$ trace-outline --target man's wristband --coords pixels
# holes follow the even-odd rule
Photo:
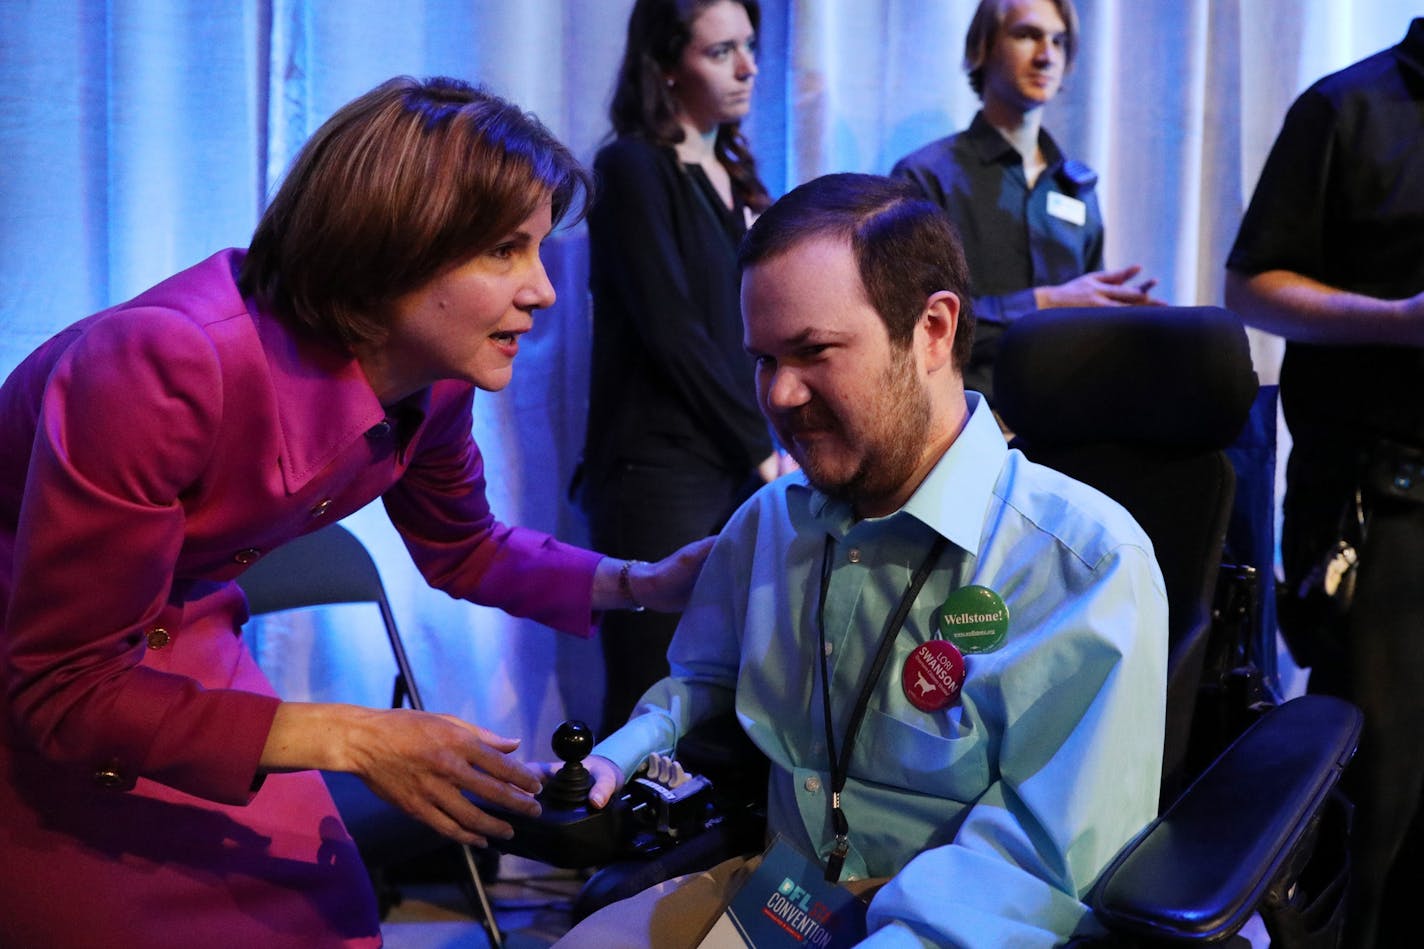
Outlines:
[[[633,566],[643,562],[636,560],[625,560],[620,569],[618,577],[618,586],[620,594],[630,604],[628,608],[635,612],[642,612],[646,609],[637,599],[632,590],[630,579],[630,572]]]

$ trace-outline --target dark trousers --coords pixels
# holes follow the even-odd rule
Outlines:
[[[1365,487],[1368,531],[1361,549],[1357,585],[1348,614],[1329,623],[1312,624],[1310,691],[1341,696],[1359,705],[1365,718],[1360,747],[1343,783],[1356,808],[1351,851],[1351,898],[1345,945],[1359,947],[1418,946],[1419,928],[1414,881],[1424,875],[1424,828],[1421,823],[1424,799],[1424,505],[1372,496]],[[1294,479],[1286,509],[1283,543],[1289,590],[1311,558],[1324,551],[1322,540],[1338,530],[1340,509],[1349,502],[1363,466],[1347,462],[1351,453],[1335,451],[1332,459],[1314,454],[1315,471],[1301,470],[1313,459],[1291,457]],[[1331,467],[1342,476],[1331,478]]]
[[[616,558],[655,561],[698,539],[716,533],[755,486],[745,478],[706,466],[621,463],[605,476],[586,483],[583,498],[595,550]],[[667,651],[680,614],[620,611],[606,613],[599,632],[605,663],[605,698],[600,738],[624,723],[646,689],[668,674]]]

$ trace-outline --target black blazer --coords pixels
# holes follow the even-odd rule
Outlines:
[[[599,186],[588,217],[593,325],[592,367],[583,477],[594,483],[620,462],[713,467],[736,477],[746,476],[773,451],[768,429],[756,403],[753,360],[743,350],[736,249],[746,227],[743,205],[727,210],[700,168],[683,166],[672,148],[625,136],[602,148],[594,161]]]

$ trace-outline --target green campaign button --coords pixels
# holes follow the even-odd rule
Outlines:
[[[1001,647],[1006,637],[1009,616],[1006,604],[995,591],[981,585],[971,585],[957,589],[951,593],[937,611],[937,627],[941,636],[953,643],[965,654],[990,652]]]

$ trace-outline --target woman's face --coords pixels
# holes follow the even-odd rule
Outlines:
[[[553,305],[555,293],[540,258],[540,245],[552,228],[551,205],[545,200],[534,213],[491,248],[445,271],[422,287],[397,299],[381,357],[409,387],[413,382],[423,386],[442,379],[462,379],[490,392],[504,388],[512,379],[512,364],[519,347],[519,337],[533,328],[533,311]]]
[[[680,118],[706,134],[722,124],[739,121],[748,114],[757,68],[755,62],[755,33],[745,6],[733,0],[720,0],[703,9],[691,23],[691,37],[678,63],[667,75]]]

